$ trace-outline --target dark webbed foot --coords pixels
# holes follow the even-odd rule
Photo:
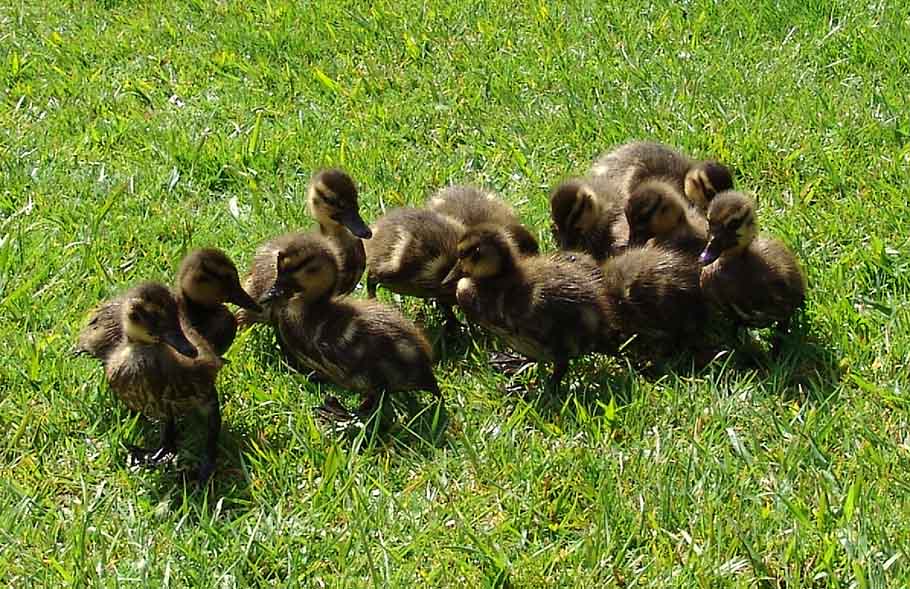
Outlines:
[[[342,422],[353,421],[359,416],[348,409],[334,396],[327,396],[322,405],[314,408],[316,413],[326,419],[337,422]]]
[[[130,454],[130,463],[150,467],[156,467],[171,460],[176,455],[176,424],[175,419],[169,418],[161,425],[160,440],[160,445],[156,448],[146,448],[130,445],[127,448]]]
[[[559,360],[554,363],[554,365],[551,378],[548,384],[549,393],[556,395],[555,394],[559,393],[562,380],[568,369],[569,364],[568,360]]]
[[[505,374],[514,374],[522,369],[530,363],[528,359],[520,355],[507,352],[492,352],[489,356],[489,363],[491,367]]]

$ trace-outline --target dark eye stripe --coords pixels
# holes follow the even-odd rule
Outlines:
[[[644,221],[651,219],[660,205],[660,200],[654,200],[647,209],[640,210],[636,216],[641,220]]]

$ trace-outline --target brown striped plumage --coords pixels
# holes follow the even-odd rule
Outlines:
[[[531,232],[522,225],[518,216],[512,207],[494,193],[469,185],[454,185],[439,190],[429,197],[426,205],[428,209],[455,219],[468,228],[486,223],[490,223],[501,226],[511,237],[522,255],[536,255],[539,251],[539,244]]]
[[[707,242],[707,221],[685,198],[673,185],[662,180],[651,179],[640,183],[630,194],[625,205],[625,214],[629,229],[629,246],[641,246],[650,241],[655,244],[684,253],[694,258],[700,254]]]
[[[185,331],[193,329],[210,344],[218,355],[226,353],[235,337],[237,325],[234,315],[223,303],[230,302],[247,309],[259,309],[257,305],[241,287],[235,265],[226,254],[219,250],[211,248],[193,250],[182,261],[176,280],[175,295],[179,303],[181,323]],[[122,340],[121,317],[122,297],[116,297],[102,304],[93,311],[91,318],[79,335],[75,351],[90,355],[104,362],[111,351]]]
[[[719,195],[712,201],[708,214],[710,240],[700,259],[705,266],[701,271],[700,285],[708,300],[736,323],[748,327],[770,327],[776,325],[785,330],[792,316],[804,304],[806,284],[805,276],[794,254],[780,240],[758,235],[753,200],[741,193],[730,191]]]
[[[366,415],[373,410],[380,393],[402,391],[427,390],[438,396],[439,390],[432,370],[430,345],[418,328],[394,309],[375,301],[333,296],[338,270],[337,258],[325,239],[315,234],[303,234],[285,244],[277,255],[277,280],[262,300],[269,305],[283,349],[301,364],[314,370],[340,386],[361,393],[363,398],[359,412]]]
[[[560,249],[582,251],[601,261],[621,251],[625,246],[628,239],[628,228],[623,212],[623,199],[617,190],[608,182],[600,178],[574,178],[565,181],[555,188],[550,197],[551,218],[553,235]]]
[[[551,387],[558,387],[570,359],[596,351],[613,351],[618,341],[610,324],[600,274],[594,261],[583,254],[558,254],[526,257],[519,256],[515,245],[503,229],[493,225],[479,225],[467,231],[458,246],[459,262],[447,280],[457,280],[457,299],[468,318],[502,338],[510,347],[535,360],[554,364]]]
[[[656,178],[669,182],[696,207],[703,213],[716,193],[733,188],[733,179],[730,170],[724,165],[712,160],[696,161],[663,144],[649,141],[635,141],[618,146],[597,159],[591,169],[591,174],[605,179],[617,186],[626,197],[642,182]]]
[[[339,264],[339,275],[335,293],[344,294],[352,292],[359,282],[366,266],[366,253],[362,239],[371,239],[372,233],[359,214],[359,198],[356,186],[348,174],[338,169],[325,169],[315,174],[309,183],[307,200],[310,213],[317,222],[319,233],[331,242]],[[284,235],[266,242],[257,249],[251,268],[243,282],[244,287],[257,301],[275,282],[275,253],[281,249],[288,239],[293,239],[298,233]],[[260,313],[242,312],[237,315],[241,326],[267,321],[267,317]]]

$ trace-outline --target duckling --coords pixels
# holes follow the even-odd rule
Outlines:
[[[430,210],[404,207],[391,210],[374,224],[373,237],[366,246],[368,264],[367,277],[367,291],[370,298],[375,298],[377,286],[381,285],[396,293],[421,298],[435,299],[444,311],[448,325],[453,326],[458,323],[450,307],[456,304],[454,285],[442,285],[443,281],[457,261],[457,245],[466,227],[455,218]]]
[[[396,310],[373,300],[358,300],[342,296],[334,297],[340,270],[337,257],[325,238],[315,234],[298,234],[295,239],[287,241],[276,253],[276,281],[259,302],[271,305],[278,336],[285,350],[299,362],[341,386],[361,393],[362,401],[356,413],[365,417],[375,410],[381,394],[425,389],[441,399],[441,394],[432,369],[430,344],[420,330]],[[327,398],[325,406],[340,406],[335,399]]]
[[[713,197],[718,193],[733,188],[733,178],[729,169],[722,164],[712,160],[696,161],[665,145],[649,141],[634,141],[617,147],[597,159],[591,170],[592,175],[605,177],[615,183],[627,194],[636,188],[641,182],[654,177],[662,178],[669,182],[697,208],[704,213]]]
[[[504,227],[513,239],[522,255],[536,255],[539,251],[538,241],[527,228],[523,226],[513,208],[495,194],[473,186],[455,185],[440,190],[431,196],[427,203],[427,209],[459,220],[467,229],[482,223],[493,223]]]
[[[307,201],[310,213],[319,225],[319,233],[329,239],[336,251],[340,262],[340,270],[337,293],[344,294],[352,292],[358,284],[366,266],[366,255],[362,239],[371,239],[372,233],[359,214],[357,188],[352,178],[344,171],[337,169],[326,169],[316,173],[309,183]],[[249,273],[244,280],[244,288],[257,300],[275,281],[274,253],[282,247],[282,240],[289,236],[285,235],[262,244],[258,249]],[[237,316],[242,326],[268,320],[262,314],[243,312]]]
[[[551,218],[553,235],[560,249],[584,251],[600,262],[617,253],[625,246],[628,239],[628,227],[623,214],[623,200],[616,189],[605,179],[594,177],[569,179],[555,188],[550,197]]]
[[[553,363],[554,367],[549,385],[553,391],[557,390],[572,358],[598,351],[613,351],[617,340],[607,317],[606,301],[595,261],[581,253],[571,255],[576,261],[569,263],[564,252],[552,256],[520,256],[514,243],[503,228],[490,224],[482,224],[468,230],[458,244],[458,263],[446,278],[445,283],[457,282],[457,301],[469,318],[503,339],[511,348],[541,363]]]
[[[192,331],[192,343],[181,329],[177,300],[168,287],[148,281],[130,289],[120,300],[119,328],[123,335],[105,360],[106,378],[115,395],[131,409],[151,418],[163,420],[159,448],[150,449],[130,448],[134,458],[149,464],[159,463],[176,449],[176,418],[193,410],[200,410],[208,416],[208,431],[205,456],[198,472],[199,480],[205,482],[214,471],[221,420],[215,380],[223,362],[206,342]]]
[[[806,278],[794,254],[780,240],[759,235],[753,199],[740,192],[728,191],[716,196],[708,209],[709,241],[699,259],[703,266],[700,276],[701,287],[706,297],[739,325],[759,328],[777,325],[779,331],[786,331],[793,315],[805,302]]]
[[[611,321],[618,327],[624,340],[636,335],[647,339],[672,343],[680,343],[694,335],[705,320],[705,309],[698,282],[698,267],[689,256],[677,251],[650,243],[640,247],[630,247],[621,254],[606,261],[602,266],[605,289]]]
[[[629,246],[641,246],[651,239],[657,244],[689,254],[694,258],[700,254],[707,242],[707,222],[669,182],[657,179],[649,179],[639,184],[630,194],[624,208],[629,230]]]
[[[176,295],[180,309],[181,324],[185,330],[192,328],[211,345],[217,355],[221,356],[227,352],[236,335],[237,323],[233,315],[222,303],[229,302],[253,311],[260,311],[259,306],[241,287],[236,266],[223,251],[212,248],[203,248],[192,251],[182,260],[177,277]],[[79,335],[76,352],[93,356],[103,362],[122,338],[121,321],[121,298],[115,298],[99,306],[93,313],[91,319]]]

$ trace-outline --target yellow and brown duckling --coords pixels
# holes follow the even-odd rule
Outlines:
[[[661,178],[670,183],[696,207],[704,213],[711,200],[716,194],[733,188],[733,178],[729,168],[719,162],[711,160],[694,160],[666,145],[650,141],[633,141],[619,146],[597,159],[591,170],[592,175],[607,178],[628,195],[641,183],[651,178]]]
[[[236,323],[231,313],[224,307],[223,302],[231,302],[245,308],[258,309],[258,306],[240,286],[236,268],[224,253],[215,249],[200,249],[190,253],[184,260],[178,275],[176,295],[181,308],[181,321],[196,329],[213,347],[219,355],[224,354],[232,342],[236,331]],[[121,317],[122,297],[117,297],[99,305],[92,313],[89,321],[80,333],[75,349],[77,353],[90,355],[104,362],[110,352],[122,340]]]
[[[606,301],[595,262],[583,254],[572,254],[574,261],[569,261],[565,253],[537,256],[520,256],[514,243],[506,232],[499,226],[489,224],[477,226],[467,231],[458,245],[458,263],[447,278],[447,282],[457,281],[457,299],[468,318],[502,338],[510,347],[536,361],[554,364],[550,387],[556,391],[568,367],[570,359],[596,351],[612,351],[618,341],[607,319]]]
[[[600,262],[616,254],[624,248],[628,239],[628,228],[623,215],[623,199],[616,189],[608,182],[600,178],[574,178],[565,181],[555,188],[550,197],[551,216],[553,236],[559,248],[564,250],[583,251]]]
[[[655,244],[680,251],[694,257],[699,255],[707,243],[707,223],[704,217],[694,209],[673,185],[663,180],[653,179],[640,183],[629,195],[624,208],[629,231],[629,246],[641,246],[652,239]]]
[[[352,292],[359,282],[366,266],[366,256],[363,240],[372,238],[372,232],[360,216],[358,191],[352,178],[344,171],[337,169],[327,169],[316,172],[308,187],[307,200],[309,212],[319,225],[319,233],[327,238],[336,250],[340,265],[340,272],[337,287],[337,294],[346,294]],[[256,252],[250,272],[244,279],[244,286],[255,300],[264,294],[275,281],[274,254],[290,236],[284,235],[261,245]],[[239,315],[240,323],[244,325],[267,320],[263,315],[246,312]]]
[[[363,399],[356,414],[367,416],[375,410],[382,393],[426,390],[442,398],[432,369],[430,344],[420,330],[396,310],[377,301],[333,296],[339,274],[337,255],[323,237],[315,234],[299,234],[296,239],[287,242],[275,255],[277,280],[261,299],[261,303],[271,305],[278,336],[286,353],[291,354],[297,362],[314,370],[339,386],[361,393]],[[335,399],[327,398],[326,409],[341,407]]]
[[[457,244],[465,230],[464,225],[455,218],[426,209],[403,207],[392,210],[377,220],[373,227],[373,237],[366,245],[368,265],[367,276],[367,286],[368,296],[375,297],[377,287],[381,286],[402,295],[436,300],[445,312],[447,321],[451,326],[458,323],[450,307],[456,304],[454,284],[443,285],[443,281],[457,261]]]
[[[223,251],[212,248],[202,248],[190,252],[183,260],[178,271],[175,293],[179,305],[181,324],[185,330],[193,329],[211,345],[217,355],[221,356],[227,352],[236,335],[237,323],[235,317],[222,303],[229,302],[252,311],[260,311],[259,306],[241,287],[236,266]],[[104,303],[94,311],[88,323],[79,334],[76,351],[90,355],[104,362],[110,352],[122,339],[121,320],[122,299],[118,297]]]
[[[536,255],[539,251],[538,241],[528,229],[522,225],[514,209],[502,199],[495,194],[470,185],[454,185],[437,191],[427,201],[427,209],[453,218],[459,221],[467,228],[486,223],[496,224],[504,228],[510,235],[522,255]]]
[[[208,426],[205,455],[198,473],[200,481],[206,481],[214,471],[221,419],[215,380],[223,362],[209,345],[192,331],[185,333],[181,330],[178,303],[169,288],[149,281],[134,287],[120,298],[119,315],[120,330],[123,335],[107,356],[105,366],[107,380],[112,390],[129,408],[150,418],[162,420],[160,447],[149,449],[131,448],[132,457],[147,464],[157,464],[176,451],[176,418],[195,410],[207,414]]]
[[[758,328],[776,326],[784,332],[789,326],[790,319],[803,304],[805,299],[806,279],[798,261],[790,249],[779,240],[759,235],[753,199],[739,192],[729,191],[719,195],[712,201],[708,211],[709,241],[699,259],[703,266],[700,277],[701,288],[709,302],[715,305],[739,325]]]
[[[602,265],[603,279],[611,320],[621,332],[623,339],[639,336],[650,342],[682,343],[696,334],[706,317],[704,302],[698,284],[698,267],[690,256],[677,251],[649,243],[640,247],[630,247],[619,255],[608,260]]]

